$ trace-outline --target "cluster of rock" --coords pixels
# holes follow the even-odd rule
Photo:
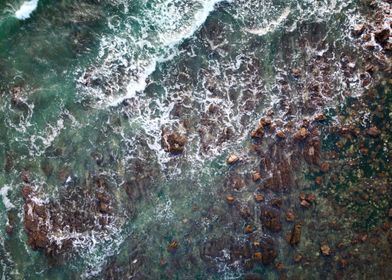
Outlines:
[[[72,186],[62,191],[58,200],[54,200],[42,199],[42,194],[36,186],[31,182],[27,176],[24,176],[24,184],[21,191],[24,201],[24,227],[28,237],[27,243],[34,250],[43,250],[48,256],[68,255],[72,253],[76,243],[86,242],[89,232],[105,233],[113,222],[113,203],[105,179],[101,177],[93,179],[95,181],[85,186]]]

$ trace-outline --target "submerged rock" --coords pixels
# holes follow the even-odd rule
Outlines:
[[[263,226],[272,231],[276,232],[280,231],[282,227],[281,223],[279,210],[265,206],[261,206],[261,213],[260,218]]]

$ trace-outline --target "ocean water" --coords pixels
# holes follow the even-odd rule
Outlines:
[[[294,124],[328,111],[331,123],[339,124],[343,119],[333,112],[349,100],[360,98],[366,89],[361,84],[360,71],[347,74],[340,64],[345,58],[362,52],[350,32],[353,25],[364,20],[362,1],[352,0],[100,0],[1,0],[0,6],[0,158],[4,167],[0,173],[0,273],[3,279],[242,279],[249,273],[258,273],[265,279],[278,279],[280,274],[274,265],[257,264],[247,269],[245,257],[236,255],[236,244],[246,244],[248,236],[242,233],[245,222],[227,201],[228,181],[234,170],[224,162],[231,153],[239,154],[244,165],[234,172],[246,178],[259,163],[259,158],[248,153],[253,142],[249,135],[256,127],[260,118],[272,111],[277,124]],[[26,203],[20,194],[24,183],[21,174],[27,174],[34,193],[32,205],[44,205],[49,217],[60,217],[68,226],[57,228],[53,219],[45,220],[47,238],[59,248],[57,253],[34,250],[28,245],[29,236],[25,229]],[[255,238],[273,238],[280,263],[296,255],[285,240],[285,233],[290,232],[290,225],[284,225],[284,234],[271,233],[259,224],[259,206],[253,203],[254,183],[244,180],[249,191],[239,191],[242,205],[250,205],[257,229]],[[332,279],[331,267],[323,260],[301,268],[293,262],[285,263],[288,279]],[[297,189],[289,191],[266,191],[266,201],[280,197],[292,203],[309,182],[309,172],[301,162],[295,172]],[[162,133],[167,130],[181,132],[187,139],[184,151],[177,156],[162,149]],[[318,248],[322,238],[313,237],[317,229],[305,226],[301,244],[316,248],[309,259],[320,255]],[[103,190],[109,194],[111,211],[98,210],[96,193]],[[320,99],[314,100],[308,88],[316,83],[323,89]],[[319,202],[319,210],[338,216],[326,199]],[[295,68],[301,69],[304,81],[298,85],[290,73]],[[322,215],[306,212],[302,218],[307,222],[322,220]],[[13,220],[13,233],[6,234],[11,215]],[[101,227],[97,221],[102,218],[108,219],[107,225]],[[288,146],[281,148],[287,156],[292,152]],[[391,205],[390,199],[383,204],[382,212]],[[169,248],[173,241],[178,242],[178,248]],[[65,245],[67,240],[73,243],[68,250]],[[325,133],[325,142],[334,142]],[[355,65],[364,65],[359,58]]]

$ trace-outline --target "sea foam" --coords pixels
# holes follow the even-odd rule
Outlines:
[[[32,0],[30,1],[25,1],[22,5],[15,13],[15,17],[21,20],[24,20],[29,18],[32,12],[34,12],[37,8],[38,4],[38,0]]]

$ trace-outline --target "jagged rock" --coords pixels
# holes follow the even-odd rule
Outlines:
[[[276,135],[279,139],[285,139],[286,137],[286,135],[284,131],[281,130],[277,132]]]
[[[179,134],[181,133],[175,132],[171,133],[167,133],[163,131],[162,134],[162,145],[165,151],[174,154],[179,154],[183,152],[187,140],[186,136]]]
[[[366,28],[364,24],[358,24],[356,25],[355,25],[352,31],[352,33],[354,36],[358,36],[362,35]]]
[[[246,225],[244,229],[244,232],[247,234],[249,234],[253,232],[254,231],[254,227],[251,225]]]
[[[301,231],[302,227],[301,224],[295,224],[293,227],[290,237],[289,242],[291,245],[295,245],[299,244],[301,236]]]
[[[367,133],[369,136],[376,137],[380,134],[380,130],[376,127],[375,126],[370,128],[367,131]]]
[[[383,45],[387,43],[391,34],[389,29],[386,28],[375,32],[374,34],[376,42],[380,44],[381,45]]]
[[[272,122],[272,119],[268,117],[264,117],[260,119],[259,123],[259,127],[265,128],[263,127],[271,126]]]
[[[226,197],[226,201],[230,204],[234,202],[235,201],[235,197],[231,195],[227,195]]]
[[[266,206],[262,206],[261,209],[261,213],[260,218],[263,226],[270,230],[275,232],[279,232],[280,231],[282,227],[280,218],[280,214],[278,210],[273,208],[270,208]]]
[[[327,244],[323,244],[320,248],[321,253],[325,256],[329,256],[331,254],[331,250],[329,246]]]
[[[325,173],[329,171],[330,167],[329,163],[324,162],[324,163],[321,164],[320,169],[323,173]]]
[[[291,70],[292,75],[296,78],[299,78],[301,75],[301,70],[299,68],[295,68]]]
[[[226,161],[227,164],[232,165],[237,162],[239,161],[239,157],[236,155],[233,154],[229,156]]]
[[[258,202],[263,202],[265,198],[263,194],[257,193],[254,195],[254,197],[257,203]]]
[[[178,241],[174,240],[171,242],[170,243],[167,248],[168,252],[173,253],[175,253],[177,250],[179,245]]]
[[[264,135],[264,128],[263,126],[259,126],[257,129],[251,132],[251,137],[254,138],[258,139],[262,139]]]
[[[295,220],[295,216],[294,212],[290,211],[287,211],[286,216],[286,221],[291,222]]]
[[[260,173],[256,171],[256,173],[255,171],[252,175],[252,180],[255,182],[259,181],[262,177]]]
[[[30,185],[24,185],[22,188],[21,193],[22,191],[22,197],[25,199],[23,200],[27,200],[30,199],[30,195],[31,195],[33,191]]]
[[[303,140],[307,138],[309,134],[309,132],[305,127],[301,127],[299,131],[297,131],[294,135],[294,139],[297,140]]]

